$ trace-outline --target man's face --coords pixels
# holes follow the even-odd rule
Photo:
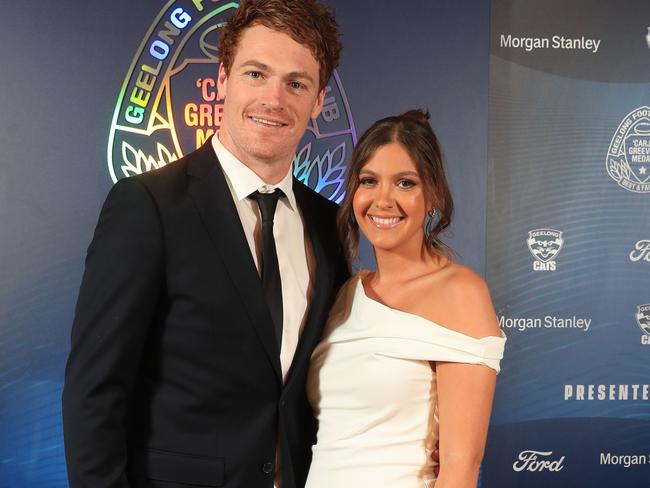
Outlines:
[[[225,98],[223,115],[219,138],[223,145],[241,161],[248,166],[263,164],[289,166],[293,159],[297,145],[304,133],[310,118],[317,118],[323,106],[324,90],[319,90],[319,64],[308,48],[296,42],[287,35],[260,25],[255,25],[242,32],[229,74],[225,72],[223,65],[219,67],[218,90],[220,96]]]

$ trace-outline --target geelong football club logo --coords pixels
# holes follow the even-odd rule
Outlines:
[[[606,163],[607,173],[623,188],[634,193],[650,193],[650,107],[642,106],[632,111],[626,116],[617,129],[609,146]]]
[[[217,98],[217,79],[219,62],[217,51],[220,29],[239,5],[235,2],[216,0],[173,0],[166,3],[149,28],[129,68],[121,88],[113,116],[107,148],[108,170],[113,181],[162,167],[196,149],[218,130],[223,112],[223,102]],[[305,135],[298,146],[294,162],[294,175],[301,181],[333,201],[340,203],[344,196],[344,172],[352,149],[357,142],[354,124],[345,92],[336,70],[327,84],[323,110],[318,119],[310,121]]]
[[[530,251],[535,259],[533,263],[533,269],[536,271],[556,271],[556,265],[555,259],[562,248],[564,241],[561,231],[548,228],[530,230],[528,234],[527,244]]]
[[[641,329],[646,335],[650,336],[650,304],[646,304],[637,306],[637,310],[636,319],[638,324]]]

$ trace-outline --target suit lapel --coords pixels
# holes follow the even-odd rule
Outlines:
[[[270,314],[265,300],[260,278],[251,255],[245,235],[227,183],[213,149],[210,139],[188,160],[189,191],[206,229],[219,254],[233,284],[241,297],[245,312],[257,333],[270,362],[279,380],[282,381],[282,377],[279,353]]]
[[[322,228],[319,224],[319,220],[322,216],[318,212],[313,203],[314,196],[309,194],[310,190],[301,183],[294,179],[293,187],[297,202],[302,214],[305,228],[309,237],[316,265],[316,270],[314,274],[313,295],[308,307],[306,320],[290,369],[287,382],[287,387],[291,383],[291,379],[296,376],[297,370],[303,367],[308,363],[311,352],[316,343],[320,339],[329,304],[328,302],[333,282],[333,267],[328,253],[323,244],[326,240],[322,235]]]

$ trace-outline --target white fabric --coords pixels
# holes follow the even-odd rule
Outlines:
[[[392,309],[366,296],[359,274],[343,287],[332,310],[322,341],[313,352],[307,384],[308,396],[319,422],[317,443],[313,448],[313,458],[306,488],[357,487],[415,488],[432,487],[435,481],[430,453],[438,438],[436,374],[429,361],[447,361],[486,365],[498,372],[506,337],[488,337],[477,339],[449,329],[416,315]]]
[[[310,275],[308,261],[313,262],[302,220],[292,187],[293,183],[291,168],[282,181],[276,185],[268,185],[256,174],[227,150],[215,135],[212,139],[212,144],[222,168],[236,207],[250,249],[258,271],[261,254],[261,218],[257,204],[247,197],[256,190],[263,192],[269,192],[276,188],[280,188],[286,196],[278,201],[274,219],[274,235],[281,279],[283,310],[283,331],[280,358],[283,376],[285,381],[304,325],[310,292]]]

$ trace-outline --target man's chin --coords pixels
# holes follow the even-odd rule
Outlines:
[[[265,161],[271,163],[288,160],[293,161],[296,150],[296,146],[290,149],[284,143],[281,148],[276,145],[260,143],[261,144],[251,144],[248,149],[249,149],[248,153],[253,157],[261,161]]]

